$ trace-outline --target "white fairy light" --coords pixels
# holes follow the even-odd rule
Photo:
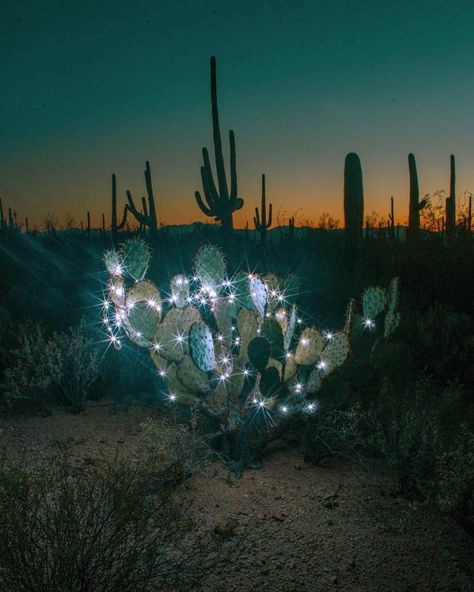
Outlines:
[[[173,393],[169,393],[168,398],[169,400],[174,402],[175,400],[176,402],[177,396],[177,395]]]
[[[363,323],[365,327],[365,328],[372,329],[375,327],[375,321],[369,318],[365,318],[367,319],[364,319]]]
[[[280,408],[280,409],[283,414],[287,414],[288,412],[289,411],[287,406],[286,405],[282,405]]]
[[[325,370],[326,369],[328,365],[326,361],[324,360],[322,360],[318,363],[317,368],[321,370]]]
[[[162,369],[160,369],[159,372],[160,377],[162,377],[162,378],[166,376],[166,370]]]
[[[326,339],[326,340],[330,341],[334,339],[334,334],[332,332],[328,331],[326,331],[325,333],[324,331],[324,336]]]
[[[301,393],[303,389],[303,385],[300,383],[296,383],[295,388],[295,392],[300,393]]]

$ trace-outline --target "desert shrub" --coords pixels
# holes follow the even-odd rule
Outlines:
[[[322,409],[304,419],[302,434],[302,446],[305,461],[317,464],[328,458],[335,457],[350,459],[358,459],[364,446],[364,441],[360,426],[360,409],[357,405],[346,410],[336,409]]]
[[[2,388],[7,401],[12,404],[19,400],[33,400],[45,406],[52,402],[66,403],[75,413],[83,410],[90,391],[99,374],[99,353],[92,338],[88,336],[83,324],[70,329],[66,332],[54,332],[49,338],[40,323],[28,323],[20,327],[17,339],[18,346],[13,352],[14,365],[5,370]]]
[[[196,589],[197,580],[204,569],[205,545],[192,543],[189,537],[190,523],[185,511],[164,494],[150,495],[144,473],[137,467],[121,461],[99,468],[92,468],[78,475],[64,455],[30,467],[3,459],[0,466],[0,589],[16,592],[136,592],[147,590],[152,582],[158,589],[175,590]]]
[[[150,477],[150,483],[160,485],[168,484],[174,487],[192,475],[195,468],[204,468],[207,462],[214,455],[205,440],[196,434],[193,425],[189,428],[165,418],[155,419],[150,417],[140,425],[140,443],[138,449],[138,461]]]
[[[460,418],[463,411],[465,420],[470,419],[463,409],[461,391],[455,383],[438,392],[432,383],[424,382],[416,385],[404,393],[397,392],[385,385],[379,400],[366,410],[364,419],[367,442],[373,452],[382,456],[391,468],[400,490],[409,497],[434,503],[443,511],[454,511],[474,516],[474,431],[471,424],[463,423]]]
[[[412,351],[417,367],[423,372],[439,382],[446,383],[455,379],[466,385],[471,383],[474,379],[474,323],[468,315],[457,312],[447,307],[438,304],[425,311],[408,313],[404,326],[406,327],[404,338]]]
[[[27,323],[19,327],[17,338],[17,348],[11,352],[14,365],[5,369],[2,385],[2,391],[7,402],[11,404],[19,400],[37,401],[44,404],[52,384],[52,370],[49,365],[50,361],[47,350],[47,339],[45,335],[45,330],[42,324]]]

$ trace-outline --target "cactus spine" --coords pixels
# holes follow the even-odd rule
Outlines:
[[[230,174],[231,180],[229,193],[225,170],[219,122],[217,98],[216,59],[213,55],[210,60],[211,78],[211,99],[213,134],[217,180],[217,188],[214,179],[207,148],[203,148],[203,165],[201,169],[201,175],[205,204],[199,191],[195,191],[195,198],[198,206],[205,215],[220,221],[224,236],[228,236],[233,228],[233,212],[242,208],[243,204],[243,199],[237,196],[236,154],[234,132],[229,130],[230,154]]]
[[[267,229],[271,227],[272,223],[272,203],[269,204],[269,209],[268,218],[267,220],[266,205],[266,189],[265,176],[266,175],[262,174],[262,185],[261,208],[261,214],[260,214],[257,206],[255,209],[254,223],[256,230],[260,232],[261,242],[263,247],[266,243]]]
[[[345,160],[344,177],[344,205],[345,227],[344,238],[345,236],[345,255],[346,265],[349,270],[353,268],[358,258],[360,251],[363,232],[364,205],[362,171],[359,156],[355,153],[348,153]]]
[[[456,200],[455,189],[456,181],[455,160],[455,156],[451,153],[450,160],[450,193],[448,198],[446,198],[446,232],[448,236],[452,236],[454,234],[456,225]]]

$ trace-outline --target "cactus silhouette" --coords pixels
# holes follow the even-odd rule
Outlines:
[[[389,236],[391,240],[395,240],[395,226],[394,205],[394,198],[395,197],[391,196],[390,205],[391,203],[389,218]]]
[[[344,231],[345,247],[345,256],[346,266],[349,270],[353,268],[359,256],[363,233],[364,207],[363,190],[362,171],[359,156],[355,153],[348,153],[345,160],[344,177],[344,207],[345,227]]]
[[[446,198],[446,234],[451,237],[454,234],[456,226],[456,200],[455,189],[456,181],[455,160],[455,156],[451,154],[450,159],[450,192],[449,197]]]
[[[128,202],[125,207],[134,217],[141,227],[149,227],[151,238],[156,237],[158,228],[154,196],[150,166],[149,161],[146,161],[146,167],[144,173],[148,199],[148,206],[145,197],[142,198],[143,210],[141,213],[136,207],[131,193],[128,189],[126,192]]]
[[[266,241],[267,229],[271,227],[272,223],[272,205],[270,202],[269,207],[268,218],[267,220],[266,207],[266,191],[265,176],[266,175],[262,174],[262,185],[261,208],[261,214],[260,214],[257,206],[255,209],[254,224],[257,231],[259,231],[261,239],[261,244],[265,245]]]
[[[408,228],[410,236],[414,236],[419,232],[420,226],[420,212],[426,205],[426,200],[419,201],[419,190],[417,168],[416,162],[414,154],[410,153],[408,156],[409,174],[410,184],[409,213],[409,224]]]
[[[127,222],[128,209],[124,205],[122,219],[119,225],[117,222],[117,196],[116,175],[112,173],[112,199],[111,222],[111,230],[112,242],[115,248],[119,247],[118,246],[118,231],[122,230]]]
[[[202,212],[207,216],[212,217],[221,223],[224,236],[228,236],[233,228],[233,212],[242,208],[244,200],[237,196],[237,180],[235,139],[233,130],[229,130],[230,154],[230,192],[229,192],[224,164],[218,112],[217,95],[216,60],[214,56],[210,59],[211,81],[211,99],[213,134],[217,180],[217,188],[214,179],[207,148],[203,148],[203,165],[201,169],[201,176],[204,195],[204,201],[199,191],[195,191],[195,199]]]

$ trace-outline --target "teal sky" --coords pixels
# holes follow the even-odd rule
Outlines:
[[[275,211],[302,212],[302,218],[316,220],[323,210],[341,219],[344,155],[356,150],[362,159],[367,210],[387,214],[390,195],[395,195],[397,216],[405,220],[408,196],[407,153],[416,153],[422,194],[448,187],[449,153],[457,155],[458,193],[474,188],[474,1],[375,1],[176,1],[54,1],[3,2],[0,24],[0,198],[40,226],[47,210],[63,217],[69,212],[79,221],[89,208],[96,223],[103,211],[110,219],[110,174],[117,173],[121,200],[127,188],[140,197],[144,188],[143,170],[146,158],[151,162],[161,223],[186,223],[205,219],[194,202],[193,192],[200,187],[201,146],[212,147],[209,94],[209,56],[217,56],[221,126],[225,135],[230,127],[236,132],[240,193],[246,202],[236,221],[240,225],[252,220],[254,206],[260,201],[260,173],[267,173],[267,191]]]

